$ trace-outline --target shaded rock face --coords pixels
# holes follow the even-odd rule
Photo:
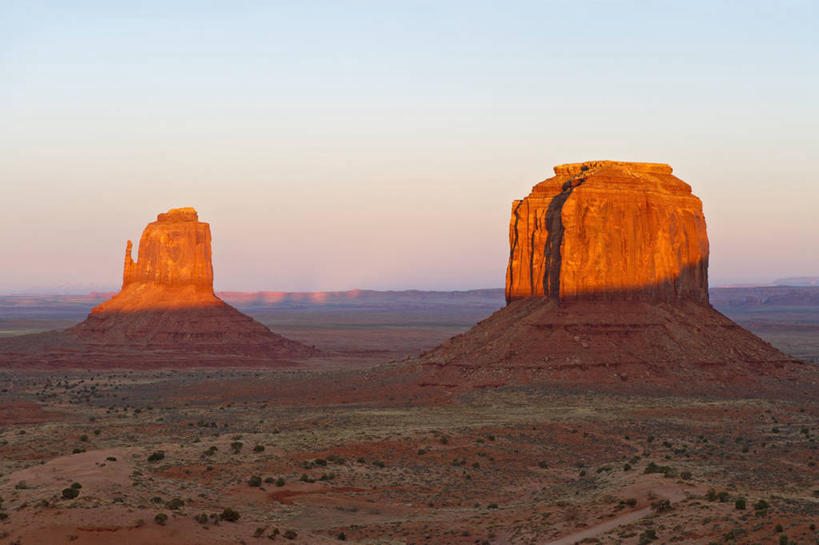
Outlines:
[[[510,253],[506,281],[506,302],[529,297],[544,297],[561,300],[582,299],[634,299],[652,301],[688,300],[708,302],[707,273],[709,247],[701,201],[692,194],[689,185],[672,175],[672,168],[665,164],[593,161],[554,167],[555,176],[537,184],[526,198],[513,202],[510,229]]]
[[[596,161],[555,167],[555,176],[535,186],[528,198],[514,202],[510,232],[510,254],[506,285],[507,305],[465,333],[449,340],[420,358],[424,384],[453,388],[537,384],[569,383],[620,390],[639,390],[649,384],[671,391],[704,391],[716,388],[764,388],[767,382],[805,380],[816,386],[817,370],[783,353],[717,312],[709,303],[707,286],[708,242],[701,202],[684,182],[673,176],[669,165]]]
[[[262,324],[225,303],[214,294],[210,228],[208,224],[198,221],[198,213],[192,208],[178,208],[158,215],[157,220],[146,227],[141,236],[137,262],[132,259],[132,245],[129,240],[126,249],[122,290],[110,299],[95,307],[85,321],[65,331],[87,343],[108,346],[140,347],[172,351],[182,349],[186,356],[195,353],[252,355],[263,358],[297,358],[309,356],[317,352],[312,348],[275,334]]]

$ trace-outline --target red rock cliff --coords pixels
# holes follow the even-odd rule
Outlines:
[[[707,267],[709,248],[701,201],[691,193],[691,186],[672,175],[671,166],[661,164],[602,161],[555,166],[555,176],[536,185],[528,197],[513,203],[510,230],[510,254],[506,282],[506,301],[532,297],[544,297],[562,300],[575,299],[633,299],[663,301],[682,299],[708,302]]]
[[[132,242],[127,241],[123,279],[123,288],[134,283],[147,283],[171,287],[190,286],[213,291],[213,275],[211,249],[211,237],[209,225],[198,221],[198,215],[194,208],[177,208],[158,215],[156,221],[149,224],[143,232],[139,244],[138,259],[135,263],[131,258]]]

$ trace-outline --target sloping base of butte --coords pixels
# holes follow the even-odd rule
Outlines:
[[[708,302],[707,270],[709,247],[701,202],[686,183],[672,175],[672,168],[664,164],[594,161],[555,167],[555,176],[537,184],[526,198],[513,202],[506,292],[508,305],[467,332],[448,341],[421,359],[428,384],[487,386],[491,385],[541,383],[577,383],[637,388],[649,383],[685,391],[786,381],[806,381],[816,387],[817,369],[787,356],[716,311]]]
[[[464,334],[454,337],[422,358],[428,383],[456,385],[489,386],[538,383],[575,383],[613,386],[617,389],[638,389],[647,384],[665,385],[681,392],[701,389],[704,385],[730,388],[764,384],[771,379],[793,381],[806,377],[815,382],[817,375],[810,365],[788,356],[741,327],[708,305],[693,302],[659,303],[604,301],[576,301],[559,303],[553,300],[532,298],[514,301]]]

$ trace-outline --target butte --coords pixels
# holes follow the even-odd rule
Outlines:
[[[693,195],[690,186],[672,174],[672,168],[664,164],[594,161],[554,167],[555,175],[536,185],[528,196],[513,203],[509,234],[510,250],[506,279],[506,306],[462,335],[453,338],[421,357],[425,384],[457,388],[542,383],[571,383],[616,390],[644,389],[648,385],[676,391],[741,388],[773,381],[797,382],[804,379],[815,389],[816,373],[811,366],[786,355],[722,315],[710,305],[707,280],[709,247],[701,201]]]
[[[199,220],[194,208],[177,208],[161,214],[144,229],[139,244],[137,261],[132,260],[132,242],[127,242],[121,291],[93,309],[85,321],[59,333],[31,335],[8,340],[0,348],[0,358],[19,363],[41,364],[46,366],[121,367],[256,365],[280,364],[316,355],[315,349],[272,332],[267,327],[222,301],[214,292],[210,226]]]

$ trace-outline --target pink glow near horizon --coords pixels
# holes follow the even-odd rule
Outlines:
[[[148,3],[80,7],[19,4],[0,8],[0,119],[0,256],[0,292],[82,292],[119,289],[126,239],[137,241],[146,224],[171,207],[194,206],[212,229],[216,290],[322,291],[354,289],[464,289],[503,286],[508,250],[508,224],[512,200],[523,197],[558,164],[603,159],[669,163],[703,201],[711,244],[711,283],[764,282],[787,276],[819,276],[819,190],[814,169],[819,121],[816,21],[819,8],[813,3],[780,5],[750,4],[741,10],[712,2],[669,5],[523,2],[511,7],[449,2],[374,5],[364,12],[327,2],[320,9],[285,3],[255,3],[234,7]]]

